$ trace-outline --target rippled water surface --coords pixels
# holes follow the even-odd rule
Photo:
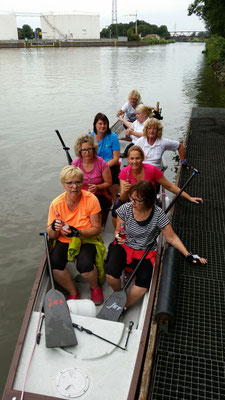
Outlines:
[[[96,113],[100,111],[108,115],[111,125],[116,121],[115,113],[126,100],[128,92],[134,88],[140,91],[144,103],[154,105],[159,101],[162,108],[164,132],[164,136],[182,140],[187,129],[191,108],[197,106],[225,107],[225,90],[219,87],[210,69],[206,67],[203,53],[204,44],[177,43],[164,46],[153,46],[141,48],[96,48],[0,49],[0,146],[1,150],[0,165],[1,189],[0,195],[1,213],[1,226],[0,304],[1,312],[0,341],[1,367],[0,390],[3,388],[27,302],[43,251],[43,244],[38,232],[45,230],[48,207],[51,200],[61,192],[58,176],[60,170],[66,163],[66,158],[54,130],[60,131],[66,144],[72,148],[76,137],[92,128],[92,122]],[[167,159],[169,166],[166,176],[170,179],[175,179],[175,162],[168,152]]]

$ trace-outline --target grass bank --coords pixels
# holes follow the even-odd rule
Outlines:
[[[207,40],[206,45],[206,55],[207,63],[212,67],[217,78],[224,87],[225,85],[225,38],[224,38],[220,36],[214,36]]]

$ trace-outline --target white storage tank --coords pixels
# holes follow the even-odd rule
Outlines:
[[[100,15],[93,13],[52,13],[41,14],[41,18],[42,38],[50,40],[69,40],[84,39],[88,40],[93,39],[100,39]]]
[[[18,40],[17,25],[16,19],[16,15],[13,13],[2,13],[1,11],[0,16],[0,40]]]

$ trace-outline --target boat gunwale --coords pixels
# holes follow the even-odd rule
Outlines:
[[[41,280],[45,271],[46,261],[46,257],[45,252],[42,257],[41,263],[38,269],[35,279],[27,305],[25,313],[21,326],[18,338],[16,344],[8,375],[5,386],[2,399],[8,399],[8,398],[12,399],[12,397],[8,397],[9,391],[13,391],[14,394],[22,393],[20,391],[12,390],[15,379],[20,358],[25,340],[26,335],[30,320],[32,312],[34,308],[35,302],[37,298],[38,290],[40,286]],[[26,399],[26,397],[23,398]]]

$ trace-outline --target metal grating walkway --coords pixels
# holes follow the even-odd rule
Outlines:
[[[185,244],[194,254],[198,253],[208,259],[208,264],[204,266],[191,266],[187,264],[184,258],[180,257],[176,323],[168,334],[161,334],[158,341],[156,352],[154,374],[149,399],[156,400],[196,400],[200,399],[225,400],[225,109],[215,109],[193,108],[187,144],[187,158],[200,172],[191,182],[187,190],[190,195],[203,197],[204,205],[195,205],[180,199],[176,205],[173,220],[174,229]],[[180,180],[180,188],[185,183],[190,175],[190,171],[182,170]]]

